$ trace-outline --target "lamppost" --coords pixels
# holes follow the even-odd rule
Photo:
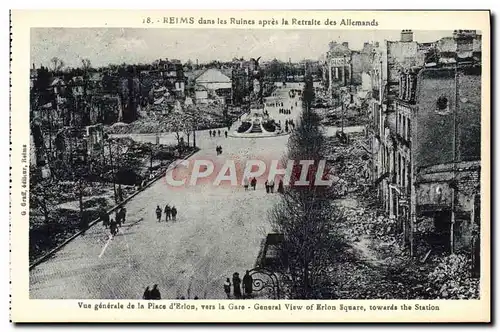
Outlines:
[[[114,197],[115,203],[118,203],[117,191],[116,186],[116,176],[113,164],[112,144],[112,140],[106,132],[103,136],[104,140],[108,142],[109,154],[109,160],[111,171],[113,186]]]
[[[193,124],[193,147],[196,148],[196,132],[198,125],[197,127],[197,122],[195,118],[195,112],[193,109],[192,115],[191,113]]]

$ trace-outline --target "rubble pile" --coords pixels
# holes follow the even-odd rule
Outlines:
[[[429,290],[435,294],[437,298],[448,299],[479,299],[479,279],[470,277],[470,273],[471,263],[467,256],[454,254],[444,257],[436,258],[438,265],[428,276],[429,282],[433,287]]]
[[[142,134],[164,132],[168,132],[172,130],[172,123],[175,113],[169,114],[150,114],[149,116],[145,116],[133,122],[128,124],[120,122],[106,128],[106,131],[111,134]],[[220,106],[214,105],[204,105],[197,108],[196,113],[196,122],[199,130],[224,127],[225,125],[224,117]]]
[[[346,236],[356,241],[363,237],[371,237],[376,239],[381,242],[392,243],[396,243],[397,225],[396,219],[388,217],[379,212],[361,207],[355,208],[342,208],[346,224],[344,228]]]
[[[338,177],[338,181],[334,181],[334,190],[337,191],[339,198],[348,194],[361,194],[367,189],[367,163],[366,161],[368,157],[367,152],[359,146],[363,136],[359,134],[355,135],[351,134],[349,137],[351,143],[347,144],[340,144],[339,140],[335,137],[329,137],[325,143],[325,154],[328,161],[328,165],[331,169],[334,176]]]
[[[339,106],[334,107],[326,108],[315,108],[315,111],[321,116],[322,120],[321,124],[325,126],[331,126],[340,127],[342,124],[342,117],[344,118],[343,121],[344,126],[355,126],[364,124],[364,120],[361,115],[362,113],[359,109],[355,108],[350,108],[342,112],[342,108]]]

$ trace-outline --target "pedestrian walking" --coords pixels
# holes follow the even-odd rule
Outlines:
[[[110,220],[109,215],[105,212],[107,211],[101,210],[100,215],[100,219],[102,220],[104,228],[108,228],[110,224]]]
[[[240,283],[241,285],[241,280],[239,276],[239,273],[235,272],[233,275],[233,293],[236,298],[239,299],[241,298],[241,290]]]
[[[147,286],[143,294],[143,299],[146,300],[150,300],[151,298],[151,291],[149,287],[150,286]]]
[[[256,191],[256,185],[257,181],[255,177],[251,180],[251,185],[254,191],[255,189]]]
[[[121,215],[120,210],[117,210],[115,214],[115,218],[117,225],[121,227],[122,222],[121,221]]]
[[[221,133],[219,129],[217,132],[219,137],[220,137]]]
[[[125,207],[121,207],[120,212],[121,216],[121,220],[123,224],[125,223],[126,219],[126,213],[127,211]]]
[[[266,193],[270,193],[269,192],[270,188],[269,190],[268,180],[266,180],[265,185]]]
[[[159,204],[156,209],[156,214],[158,223],[159,222],[161,222],[161,217],[162,211],[160,207],[159,208]]]
[[[284,192],[284,187],[282,179],[280,179],[278,186],[278,193],[283,194]]]
[[[112,236],[115,236],[118,232],[118,227],[116,221],[113,219],[111,219],[110,222],[110,232]]]
[[[226,130],[225,132],[225,138],[229,137],[228,136],[228,132]]]
[[[243,285],[245,296],[246,298],[251,297],[253,290],[253,279],[248,270],[247,270],[243,278]]]
[[[178,210],[174,207],[176,206],[172,206],[171,210],[172,220],[175,221],[176,221],[177,211]]]
[[[245,177],[244,180],[244,185],[245,191],[247,191],[249,186],[249,181],[248,177]]]
[[[226,278],[226,280],[224,284],[224,291],[226,294],[228,299],[230,298],[231,286],[230,279],[228,278]]]
[[[272,178],[269,182],[269,189],[270,193],[273,193],[274,191],[274,185],[275,187],[274,181]]]
[[[166,221],[169,221],[171,217],[171,209],[169,205],[167,204],[164,209],[164,212],[166,217]]]
[[[156,283],[153,287],[153,288],[150,293],[150,299],[153,300],[159,300],[161,299],[161,295],[159,289],[157,288],[158,286]]]

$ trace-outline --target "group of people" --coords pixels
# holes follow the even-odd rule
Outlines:
[[[223,154],[222,153],[222,146],[218,145],[216,147],[216,151],[217,155]]]
[[[248,177],[245,177],[244,181],[244,185],[245,191],[248,190],[250,184],[254,191],[256,188],[257,181],[255,177],[251,178],[253,179],[248,179]]]
[[[147,286],[144,292],[143,297],[144,300],[160,300],[161,298],[161,294],[158,288],[158,286],[156,283],[151,290],[149,287],[150,286]]]
[[[217,130],[217,132],[214,128],[214,130],[209,130],[209,133],[210,137],[214,137],[219,136],[220,138],[221,134],[221,130]],[[224,133],[226,139],[228,136],[228,132],[226,131]]]
[[[110,216],[104,210],[100,212],[100,216],[99,217],[100,219],[103,223],[103,225],[106,229],[109,228],[111,235],[114,236],[118,233],[118,228],[122,226],[125,222],[126,218],[126,208],[122,206],[121,208],[116,211],[115,218],[110,218]]]
[[[246,178],[244,180],[244,186],[245,190],[249,190],[249,186],[254,190],[256,190],[257,179],[254,177],[250,179]],[[265,180],[265,185],[266,193],[274,193],[275,183],[273,179],[269,180]],[[278,193],[284,193],[284,186],[283,181],[281,178],[278,184],[278,190],[277,188]]]
[[[228,299],[231,298],[231,285],[233,288],[233,294],[236,299],[247,298],[252,297],[253,287],[253,279],[248,270],[247,270],[242,280],[240,279],[238,271],[234,273],[232,279],[232,284],[230,278],[227,278],[224,284],[224,291],[226,294]],[[241,285],[243,282],[243,290],[244,292],[242,296],[242,292]]]
[[[274,193],[274,190],[275,184],[273,179],[269,180],[271,181],[266,180],[265,184],[266,192],[267,193]],[[278,186],[278,192],[282,193],[284,192],[283,181],[280,179]]]
[[[280,108],[279,110],[279,114],[291,115],[289,114],[291,114],[291,110],[287,109]],[[291,108],[293,109],[293,105]]]
[[[287,132],[293,130],[295,128],[295,124],[294,124],[293,120],[286,120],[285,123],[285,131]]]
[[[170,207],[168,204],[167,204],[164,209],[165,217],[166,222],[170,220],[175,221],[176,219],[177,214],[177,210],[175,206]],[[162,210],[159,205],[158,205],[156,209],[156,214],[158,223],[159,222],[161,222],[162,212]]]

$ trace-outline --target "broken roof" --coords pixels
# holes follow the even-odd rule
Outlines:
[[[229,83],[231,82],[231,78],[225,75],[221,70],[211,68],[213,69],[208,69],[206,70],[200,75],[195,79],[197,83]]]

